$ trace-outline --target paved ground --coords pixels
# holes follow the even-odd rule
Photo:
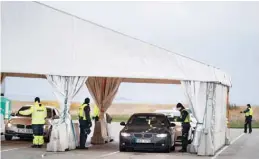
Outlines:
[[[18,139],[11,141],[4,141],[2,138],[1,145],[2,143],[1,151],[2,159],[39,159],[43,158],[48,159],[80,159],[88,157],[92,159],[102,158],[109,159],[138,159],[142,158],[153,159],[167,159],[171,158],[178,159],[186,159],[191,158],[195,159],[198,158],[211,159],[211,157],[200,157],[192,154],[184,153],[173,152],[168,154],[162,153],[156,153],[134,152],[130,152],[122,153],[118,152],[118,135],[121,128],[118,124],[112,124],[112,133],[115,137],[115,142],[104,145],[94,146],[90,146],[89,150],[75,150],[67,152],[58,152],[60,153],[46,152],[46,148],[38,149],[34,149],[30,148],[31,142],[29,141],[21,141]],[[258,159],[258,154],[256,153],[256,149],[258,153],[259,147],[258,148],[259,140],[259,130],[254,130],[254,134],[247,134],[243,136],[232,145],[222,152],[217,158],[218,159],[246,158],[253,159]],[[233,140],[242,134],[242,130],[238,129],[233,129],[230,131],[231,139]],[[179,149],[180,147],[176,148]]]

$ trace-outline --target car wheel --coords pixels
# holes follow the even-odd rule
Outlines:
[[[175,151],[175,145],[171,147],[171,151]]]
[[[5,140],[9,141],[12,140],[13,136],[11,135],[5,135]]]
[[[175,144],[176,146],[175,141],[173,146],[171,146],[171,151],[175,151]]]
[[[47,143],[51,140],[50,139],[49,137],[45,137],[44,140],[45,143]]]
[[[120,146],[119,149],[120,152],[125,152],[126,150],[126,149]]]
[[[166,153],[170,153],[171,152],[171,148],[170,145],[163,151]]]
[[[191,137],[188,141],[189,144],[191,144],[194,138],[194,133],[192,133]]]

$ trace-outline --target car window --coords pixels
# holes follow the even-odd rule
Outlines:
[[[170,116],[167,116],[168,120],[171,122],[178,122],[179,121],[179,117],[175,116],[174,117]]]
[[[26,110],[30,108],[30,106],[24,106],[22,107],[21,107],[16,115],[16,116],[25,117],[31,117],[31,113],[30,115],[23,115],[18,112]],[[52,109],[51,108],[47,108],[47,118],[52,118]]]
[[[55,110],[53,108],[52,112],[53,110],[53,116],[56,116],[57,115]]]
[[[27,117],[31,117],[31,113],[30,115],[23,115],[18,112],[26,110],[30,108],[30,106],[24,106],[19,109],[17,114],[15,115],[18,116]]]
[[[166,117],[161,115],[160,116],[158,115],[133,115],[129,120],[127,124],[129,125],[144,126],[152,126],[157,127],[164,126],[168,126],[168,121]]]

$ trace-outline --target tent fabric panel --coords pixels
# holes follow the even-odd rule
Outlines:
[[[71,102],[74,97],[78,92],[85,82],[87,78],[88,77],[71,77],[65,76],[47,75],[47,79],[53,89],[53,92],[56,96],[58,100],[60,107],[60,118],[56,124],[54,125],[52,129],[50,142],[47,145],[47,150],[56,152],[57,151],[64,151],[67,149],[75,149],[78,144],[76,135],[73,123],[72,122],[71,116],[69,113]]]
[[[114,98],[117,93],[122,80],[121,78],[111,78],[93,77],[89,77],[86,82],[86,85],[91,95],[100,111],[99,117],[99,121],[97,121],[95,127],[93,136],[91,139],[91,143],[94,144],[102,144],[110,141],[111,137],[109,133],[108,126],[106,122],[104,117],[105,113],[107,110],[111,105]]]
[[[181,84],[181,81],[177,80],[173,80],[161,79],[148,79],[132,78],[124,78],[122,82],[127,83],[150,83],[165,84]]]
[[[70,76],[95,76],[110,77],[133,78],[156,79],[191,80],[216,82],[220,82],[229,86],[230,82],[230,78],[224,77],[225,73],[215,68],[195,61],[191,59],[122,34],[116,32],[95,24],[64,13],[36,2],[2,2],[2,56],[3,60],[2,67],[3,72],[21,73],[44,74]],[[11,11],[16,10],[16,12]]]

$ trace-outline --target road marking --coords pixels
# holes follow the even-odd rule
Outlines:
[[[223,148],[214,155],[211,159],[215,159],[225,150],[231,145],[243,136],[245,133],[244,133],[240,135],[232,141],[231,140],[230,145],[228,145]]]
[[[97,157],[98,158],[102,158],[116,154],[120,152],[121,151],[118,151],[110,153]]]
[[[5,152],[19,149],[28,148],[30,147],[20,147],[18,148],[9,149],[5,150],[1,150],[1,152]]]

